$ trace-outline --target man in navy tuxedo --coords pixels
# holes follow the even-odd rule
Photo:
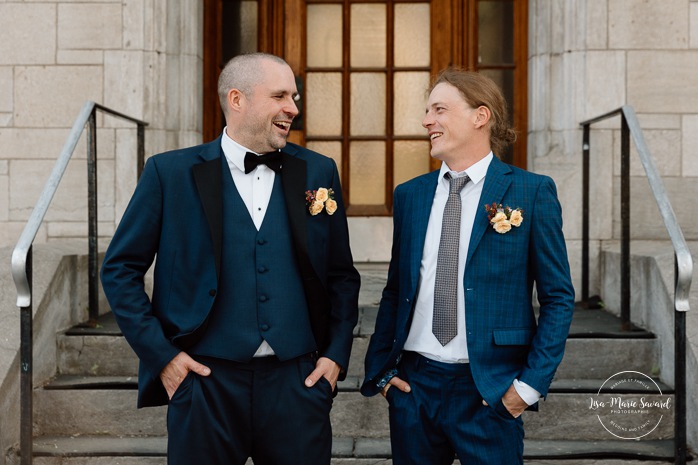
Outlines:
[[[289,65],[278,57],[258,53],[234,57],[221,72],[218,91],[227,125],[221,136],[211,143],[157,155],[150,158],[105,256],[101,274],[103,287],[121,330],[140,359],[138,407],[168,404],[168,464],[244,464],[250,456],[256,464],[330,464],[332,435],[329,414],[337,381],[346,374],[357,315],[360,278],[353,264],[338,172],[334,160],[287,142],[292,121],[298,113],[296,80]],[[152,299],[145,293],[144,276],[155,259]]]
[[[562,227],[561,209],[553,180],[505,164],[497,158],[516,137],[508,122],[505,99],[494,82],[480,74],[448,68],[437,77],[430,93],[423,125],[431,138],[431,155],[442,162],[440,170],[415,178],[394,189],[394,231],[391,261],[373,335],[366,356],[366,377],[360,391],[367,397],[381,392],[388,401],[394,465],[451,465],[456,454],[463,464],[510,465],[523,463],[523,425],[520,416],[525,409],[536,409],[539,397],[545,396],[563,353],[573,310],[574,296]],[[538,320],[533,310],[532,296],[534,284],[540,308]]]

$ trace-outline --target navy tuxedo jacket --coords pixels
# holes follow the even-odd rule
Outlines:
[[[157,155],[148,160],[133,196],[106,253],[101,273],[104,290],[122,332],[140,359],[138,407],[166,404],[167,396],[159,377],[160,372],[179,353],[199,341],[205,331],[210,311],[216,298],[220,272],[223,237],[223,207],[222,184],[223,169],[229,169],[222,156],[221,142],[220,138],[210,143]],[[298,266],[307,300],[311,324],[320,356],[328,357],[346,369],[351,349],[353,329],[357,321],[360,278],[353,264],[338,172],[334,160],[289,143],[283,150],[281,179]],[[324,212],[312,217],[306,205],[305,191],[332,187],[339,208],[333,216]],[[144,276],[156,257],[152,298],[145,293]]]
[[[574,306],[574,291],[571,281],[562,225],[561,209],[553,180],[508,165],[494,158],[489,166],[473,226],[463,280],[465,303],[467,342],[472,373],[479,392],[490,405],[496,405],[516,377],[546,395],[556,369],[562,358]],[[387,283],[382,296],[374,334],[371,339],[366,357],[366,377],[361,390],[364,395],[373,395],[380,391],[376,385],[388,370],[395,368],[410,329],[428,220],[438,180],[437,171],[416,178],[397,187],[394,194],[394,230],[392,254]],[[504,234],[497,233],[490,224],[485,206],[493,203],[522,209],[524,218],[521,225]],[[532,289],[535,282],[541,315],[536,319],[532,303]]]

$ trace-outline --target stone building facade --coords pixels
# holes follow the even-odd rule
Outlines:
[[[78,113],[86,99],[149,122],[146,134],[146,154],[199,143],[202,139],[203,8],[200,0],[35,0],[0,0],[0,247],[15,243]],[[575,274],[579,268],[581,225],[581,121],[630,103],[635,109],[688,239],[698,239],[698,225],[692,203],[698,192],[698,78],[698,0],[528,0],[528,169],[550,175],[556,180],[564,210],[565,228]],[[131,125],[102,116],[98,135],[99,165],[99,232],[103,237],[111,236],[135,184],[135,132]],[[592,137],[592,232],[594,239],[609,239],[618,236],[619,121],[596,124]],[[85,142],[84,137],[37,238],[38,242],[84,236],[86,231]],[[356,260],[388,261],[392,226],[389,217],[351,217],[350,224]],[[639,163],[632,161],[632,219],[635,238],[662,239],[666,237]],[[598,254],[598,241],[591,258]]]

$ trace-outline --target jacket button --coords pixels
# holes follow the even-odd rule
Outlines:
[[[257,242],[259,245],[263,245],[267,242],[263,239],[261,238],[257,240]]]
[[[269,298],[265,295],[263,295],[259,297],[259,301],[262,302],[266,302],[268,299]]]
[[[260,328],[262,331],[266,331],[269,330],[269,326],[266,324],[262,324],[260,327]]]
[[[258,268],[258,272],[260,273],[264,273],[269,270],[266,267],[262,266],[261,266]]]
[[[214,296],[216,296],[216,292],[217,293],[215,289],[211,289],[210,291],[209,289],[209,295],[213,297]]]

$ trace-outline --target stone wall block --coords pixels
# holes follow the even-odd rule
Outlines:
[[[118,3],[80,3],[72,4],[58,3],[58,48],[63,49],[118,49],[122,47],[122,5]]]
[[[145,30],[145,49],[164,53],[167,49],[167,26],[168,22],[167,9],[168,7],[167,0],[145,0],[144,16]]]
[[[8,128],[4,129],[0,129],[0,160],[5,159],[43,159],[56,160],[62,149],[69,134],[69,129],[42,128],[39,132],[33,128]],[[83,135],[80,139],[77,145],[73,156],[76,158],[86,158],[86,153],[85,136]],[[32,141],[32,144],[27,144],[28,139]]]
[[[549,32],[550,36],[549,48],[547,51],[557,55],[564,53],[567,49],[565,48],[566,20],[565,16],[566,8],[565,2],[549,2],[550,16]]]
[[[202,112],[203,90],[201,85],[203,64],[199,57],[191,55],[185,55],[181,57],[181,77],[180,86],[181,90],[179,98],[181,102],[180,107],[180,114],[181,118],[179,126],[180,130],[187,131],[202,131]]]
[[[12,160],[10,164],[10,205],[9,212],[11,221],[26,221],[40,195],[54,165],[53,161],[35,160]],[[87,190],[86,165],[85,160],[72,160],[68,166],[45,217],[45,221],[85,221],[87,217]],[[107,185],[101,186],[98,182],[98,203],[100,210],[109,210],[104,213],[100,211],[100,217],[104,214],[106,220],[111,220],[114,212],[110,209],[105,209],[101,206],[113,204],[113,190]],[[100,163],[98,168],[101,173],[113,170],[113,161],[107,160]]]
[[[178,1],[179,2],[167,2],[165,13],[167,21],[166,28],[163,32],[166,34],[166,40],[165,49],[167,53],[177,55],[182,53],[182,25],[183,19],[181,14],[182,10],[182,2]]]
[[[137,137],[135,131],[123,130],[118,130],[116,142],[116,155],[114,173],[114,177],[104,182],[109,182],[115,192],[113,209],[114,213],[114,222],[118,224],[134,191],[137,180],[137,165],[136,161],[137,147]],[[151,136],[147,132],[146,137]]]
[[[4,67],[0,67],[0,112],[13,112],[13,69],[10,67]]]
[[[645,177],[631,177],[631,239],[668,239],[667,232],[647,180]],[[663,178],[663,183],[668,197],[681,227],[686,240],[698,240],[698,218],[695,214],[695,200],[698,196],[698,185],[693,178]],[[614,186],[614,236],[620,237],[619,195],[620,190],[618,181]]]
[[[529,45],[530,49],[529,54],[533,56],[549,53],[551,40],[550,33],[551,16],[550,9],[550,2],[542,0],[530,0],[529,5]]]
[[[550,91],[549,96],[550,100],[550,115],[549,126],[551,130],[561,130],[578,129],[581,118],[580,108],[582,108],[586,95],[583,79],[579,79],[585,70],[584,53],[576,52],[572,52],[559,55],[552,55],[550,63]]]
[[[698,176],[698,115],[684,115],[682,119],[682,148],[681,152],[682,172],[683,176]]]
[[[55,241],[55,240],[74,239],[83,239],[88,237],[88,225],[86,219],[85,221],[65,222],[47,222],[47,228],[48,240]],[[115,230],[114,224],[112,221],[104,222],[99,220],[97,227],[98,237],[111,237]]]
[[[608,0],[586,0],[586,50],[602,50],[608,48]]]
[[[3,173],[0,173],[0,221],[5,222],[9,220],[9,177],[7,172]],[[0,168],[3,168],[3,164],[6,171],[7,169],[8,161],[0,161]]]
[[[47,127],[71,127],[85,101],[90,100],[98,102],[102,101],[102,68],[95,66],[69,66],[47,67],[15,67],[15,111],[14,116],[15,124],[20,127],[39,127],[43,129]]]
[[[582,99],[580,121],[590,119],[618,108],[624,105],[626,101],[625,87],[626,65],[624,52],[612,51],[599,51],[595,52],[587,52],[585,67],[586,86],[585,91],[586,99]]]
[[[681,129],[681,115],[675,114],[664,114],[642,113],[640,114],[636,114],[640,125],[643,130],[654,129],[672,129],[677,130]]]
[[[681,131],[677,130],[655,129],[643,129],[643,136],[652,157],[660,175],[664,177],[681,176]],[[645,171],[640,159],[634,142],[631,135],[630,150],[630,176],[646,176]],[[615,131],[613,154],[614,162],[614,174],[620,177],[621,139],[620,130]]]
[[[0,5],[0,30],[3,38],[0,42],[0,65],[55,64],[56,46],[56,5],[51,3],[41,4],[5,3]]]
[[[685,0],[609,0],[608,5],[609,29],[609,47],[615,49],[650,49],[661,50],[686,48],[688,44],[688,5]]]
[[[613,214],[613,171],[611,165],[613,158],[611,153],[613,142],[613,132],[609,130],[598,130],[591,133],[590,141],[590,236],[595,239],[611,239],[613,234],[611,218]],[[581,182],[577,186],[581,192]]]
[[[175,55],[167,55],[166,66],[166,75],[167,77],[165,90],[163,88],[167,104],[167,110],[165,116],[165,128],[168,130],[180,130],[180,102],[182,98],[181,92],[183,91],[181,82],[183,81],[181,63],[182,57]]]
[[[689,21],[690,27],[689,48],[698,48],[698,2],[691,2],[689,9]]]
[[[58,50],[57,55],[57,64],[80,65],[102,65],[104,61],[104,50]]]
[[[167,66],[167,55],[156,52],[144,52],[144,59],[143,114],[145,119],[151,127],[164,127],[168,103],[166,92],[165,92],[168,79],[166,74]]]
[[[129,50],[143,50],[145,43],[145,0],[125,0],[123,6],[123,48]]]
[[[698,105],[698,51],[638,51],[627,53],[628,57],[627,74],[627,100],[629,104],[633,105],[637,113],[695,113]]]
[[[196,0],[186,0],[182,2],[181,11],[181,24],[182,28],[180,37],[181,43],[181,53],[184,55],[193,55],[203,58],[203,35],[201,32],[203,21],[203,2]]]
[[[538,55],[529,59],[528,67],[529,71],[529,103],[528,112],[529,116],[528,127],[529,132],[541,131],[548,127],[550,104],[549,96],[550,88],[549,84],[550,62],[550,55]]]
[[[107,51],[105,55],[105,105],[129,116],[142,119],[143,111],[144,57],[144,53],[140,51]],[[129,125],[132,123],[123,123]]]

